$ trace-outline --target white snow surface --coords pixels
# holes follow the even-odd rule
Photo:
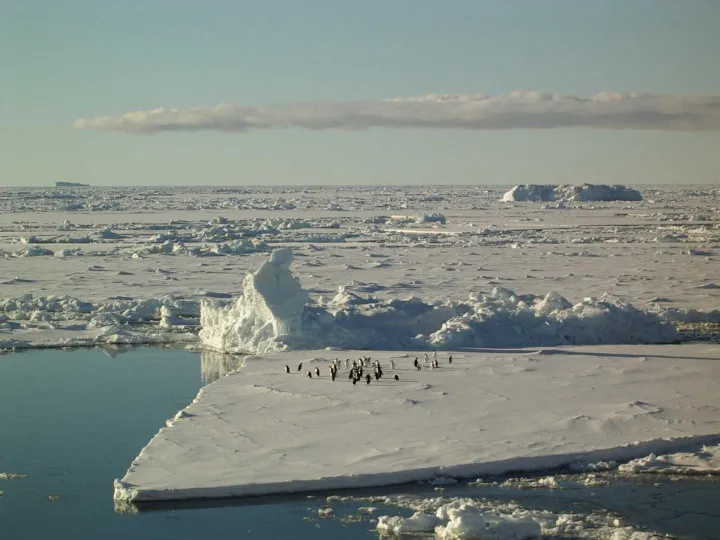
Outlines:
[[[238,496],[385,485],[450,476],[463,477],[613,460],[626,461],[653,453],[662,454],[718,442],[720,365],[714,345],[605,346],[453,353],[452,365],[446,352],[438,353],[439,368],[433,370],[420,353],[383,351],[325,351],[281,352],[245,357],[242,367],[202,389],[195,400],[157,433],[115,485],[115,499],[133,501]],[[356,359],[368,354],[383,365],[383,379],[351,384],[343,359]],[[327,368],[337,356],[341,365],[337,380],[331,382]],[[420,356],[421,371],[413,367],[414,356]],[[306,377],[317,366],[321,376]]]
[[[502,198],[502,202],[523,201],[560,201],[564,202],[585,201],[642,201],[642,195],[639,191],[622,185],[595,185],[587,183],[579,186],[565,185],[517,185],[505,193]]]
[[[288,349],[345,348],[376,349],[432,348],[453,350],[464,347],[519,347],[573,344],[661,343],[677,340],[678,335],[673,326],[657,317],[611,297],[588,298],[574,305],[553,290],[543,296],[521,295],[507,288],[495,287],[490,295],[471,295],[467,302],[425,302],[418,298],[384,301],[371,297],[361,297],[341,287],[337,295],[325,304],[308,305],[309,296],[290,272],[292,250],[285,248],[273,252],[269,260],[243,280],[243,294],[231,305],[221,305],[209,299],[202,303],[200,337],[205,348],[226,352],[257,353]]]

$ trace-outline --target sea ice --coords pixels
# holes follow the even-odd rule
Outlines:
[[[131,465],[124,478],[116,482],[115,498],[126,501],[238,496],[385,485],[445,477],[474,477],[511,471],[546,469],[570,464],[621,461],[685,449],[698,444],[717,444],[717,388],[720,364],[712,361],[712,345],[666,345],[662,346],[608,346],[550,349],[540,356],[533,351],[454,352],[452,365],[446,352],[438,354],[438,369],[431,369],[416,352],[405,358],[386,351],[295,351],[245,357],[242,367],[202,389],[196,399],[150,441]],[[352,384],[343,361],[369,355],[380,362],[385,372],[382,379]],[[340,361],[339,375],[332,381],[327,369],[337,356]],[[305,373],[318,367],[321,375],[307,378]],[[420,357],[421,371],[412,366],[414,356]]]
[[[602,185],[584,184],[580,186],[564,185],[517,185],[503,195],[502,201],[506,202],[517,201],[562,201],[566,202],[575,201],[639,201],[643,199],[640,191],[621,185]]]
[[[659,317],[612,298],[588,299],[574,305],[553,290],[544,296],[520,295],[507,288],[495,287],[490,295],[471,295],[467,302],[425,302],[418,298],[382,301],[372,297],[360,297],[341,287],[337,295],[324,305],[309,303],[309,295],[291,273],[292,251],[286,248],[272,252],[271,259],[243,280],[243,294],[231,305],[205,299],[202,304],[200,337],[204,346],[212,350],[245,353],[258,353],[288,349],[340,348],[377,349],[427,348],[452,350],[463,347],[518,347],[572,344],[657,343],[676,341],[678,336],[672,325],[661,321]]]
[[[720,445],[704,446],[696,452],[685,452],[661,455],[651,454],[645,457],[639,458],[619,466],[620,472],[637,473],[691,474],[720,474]]]

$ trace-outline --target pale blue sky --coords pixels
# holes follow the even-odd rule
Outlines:
[[[438,93],[505,93],[515,90],[539,90],[587,97],[603,91],[661,94],[720,94],[720,3],[716,0],[403,0],[267,0],[263,2],[234,0],[0,0],[0,186],[50,185],[56,181],[75,181],[101,185],[413,184],[618,183],[720,183],[720,133],[578,128],[543,130],[370,129],[366,131],[311,131],[296,128],[238,133],[204,131],[139,134],[72,130],[75,119],[165,107],[211,106],[221,103],[252,106],[311,101],[364,101]]]

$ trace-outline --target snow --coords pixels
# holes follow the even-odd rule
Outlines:
[[[717,382],[720,371],[713,345],[660,345],[656,346],[606,346],[454,353],[451,365],[446,353],[438,353],[439,368],[432,369],[422,361],[422,353],[389,351],[291,351],[244,357],[242,367],[202,389],[197,398],[151,440],[116,484],[115,499],[148,500],[237,496],[384,485],[446,477],[470,477],[514,471],[546,469],[570,464],[624,461],[649,455],[680,451],[702,444],[717,444]],[[383,379],[352,385],[343,361],[369,355],[383,365]],[[328,366],[338,356],[341,369],[334,383],[328,376]],[[321,376],[308,379],[304,372],[319,367]],[[421,371],[412,366],[413,357],[420,356]]]
[[[239,297],[243,277],[259,268],[274,249],[290,247],[296,259],[292,270],[322,316],[341,285],[351,294],[373,294],[380,303],[363,308],[351,307],[355,323],[362,311],[410,314],[383,302],[405,300],[409,291],[440,316],[434,306],[452,303],[475,307],[469,296],[489,298],[495,286],[539,298],[554,290],[574,306],[587,297],[602,299],[605,293],[623,304],[654,314],[691,336],[714,334],[720,290],[707,285],[717,285],[716,255],[720,241],[720,190],[704,187],[643,187],[641,201],[567,201],[563,210],[498,201],[506,188],[495,186],[460,186],[327,188],[298,186],[269,188],[97,188],[59,191],[51,188],[0,189],[0,302],[13,302],[30,295],[29,309],[1,311],[0,342],[30,347],[103,345],[98,323],[103,319],[143,341],[146,333],[162,333],[166,342],[176,333],[181,344],[200,329],[200,303],[207,298],[222,300]],[[92,313],[78,312],[72,302],[62,303],[62,311],[46,311],[43,298],[59,294],[92,306]],[[162,313],[158,301],[167,296],[196,305],[194,314]],[[544,319],[518,309],[515,323],[524,332],[526,322],[544,323]],[[478,327],[472,322],[461,341],[472,341]],[[408,323],[409,345],[420,347]],[[60,203],[83,209],[70,211],[58,210]],[[439,326],[423,334],[426,345]],[[347,346],[365,346],[366,340]]]
[[[285,248],[273,252],[269,261],[243,280],[243,294],[232,304],[223,306],[209,300],[202,303],[200,337],[204,347],[224,352],[257,353],[288,349],[341,348],[373,348],[400,349],[410,347],[454,350],[465,347],[508,347],[549,346],[566,344],[653,343],[671,342],[679,339],[675,329],[657,316],[611,298],[586,299],[574,306],[557,292],[551,291],[544,296],[520,295],[507,288],[495,287],[490,295],[471,295],[467,302],[427,303],[418,298],[384,301],[372,297],[362,298],[341,286],[337,295],[324,305],[308,305],[309,296],[291,272],[292,251]]]
[[[501,199],[503,202],[524,201],[558,201],[563,202],[586,201],[642,201],[642,196],[639,191],[622,185],[600,185],[584,184],[580,186],[562,185],[519,185],[506,192]],[[565,209],[564,205],[554,207],[557,209]]]
[[[704,446],[696,452],[684,452],[657,456],[653,453],[645,457],[639,458],[619,466],[620,472],[633,473],[643,473],[647,472],[654,473],[677,474],[720,474],[720,445]]]

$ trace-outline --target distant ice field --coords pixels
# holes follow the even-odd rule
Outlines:
[[[431,187],[299,188],[88,188],[0,190],[0,344],[4,347],[93,343],[104,340],[98,329],[111,324],[150,325],[139,332],[167,335],[147,340],[173,341],[173,335],[196,332],[202,298],[237,296],[245,274],[259,267],[273,248],[292,247],[296,259],[292,271],[313,299],[333,297],[341,285],[353,293],[387,299],[418,297],[426,301],[467,299],[470,294],[489,294],[497,286],[523,294],[543,295],[553,289],[573,303],[608,293],[643,310],[699,310],[711,315],[670,315],[674,321],[720,322],[720,278],[717,269],[720,246],[720,190],[710,187],[641,187],[642,201],[501,202],[506,187]],[[66,302],[54,302],[54,308],[36,299],[61,295],[91,304],[92,310],[81,313]],[[21,307],[5,302],[25,296],[31,299]],[[162,304],[171,311],[160,331]],[[133,308],[130,303],[143,301],[151,304]],[[108,316],[87,324],[101,312]],[[189,334],[177,341],[191,341]]]

